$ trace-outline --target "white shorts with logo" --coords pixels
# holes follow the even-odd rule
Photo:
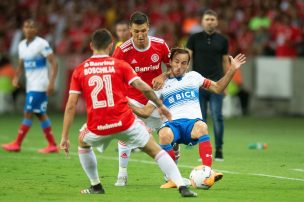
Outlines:
[[[140,117],[137,118],[141,119],[145,124],[147,128],[148,126],[148,130],[152,131],[156,131],[160,128],[163,123],[161,119],[157,109],[155,109],[149,117],[145,119]],[[129,98],[129,102],[135,106],[137,107],[144,108],[144,105],[133,99]]]
[[[110,142],[114,139],[115,139],[119,140],[125,143],[128,147],[132,149],[135,148],[140,148],[144,147],[147,143],[150,137],[150,136],[144,124],[142,124],[142,121],[138,119],[135,119],[134,123],[126,130],[121,132],[109,135],[103,136],[97,135],[88,130],[86,124],[84,124],[80,130],[80,134],[79,135],[82,140],[86,143],[93,147],[97,147],[99,152],[103,152],[108,146]]]

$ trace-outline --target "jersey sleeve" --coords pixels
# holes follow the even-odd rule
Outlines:
[[[168,45],[167,46],[166,42],[164,42],[163,49],[163,55],[162,60],[168,67],[169,64],[169,59],[170,61],[169,56],[170,51]]]
[[[122,60],[124,59],[124,55],[120,47],[116,47],[112,56],[112,57]]]
[[[69,93],[72,94],[70,93],[77,94],[81,94],[82,91],[79,79],[77,68],[76,68],[73,73],[72,76],[70,84],[70,88]]]
[[[198,72],[192,71],[188,73],[191,74],[191,78],[194,80],[192,81],[196,83],[194,84],[199,87],[203,85],[206,79],[200,74]]]
[[[123,71],[123,76],[125,83],[129,84],[130,85],[134,80],[139,79],[138,75],[136,73],[133,69],[127,62],[121,61],[120,62],[120,66]]]
[[[45,57],[46,57],[51,54],[53,53],[53,51],[48,42],[47,41],[43,41],[43,43],[41,43],[41,54]]]

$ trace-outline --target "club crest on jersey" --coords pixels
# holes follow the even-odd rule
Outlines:
[[[151,57],[151,59],[153,62],[157,62],[159,60],[159,56],[157,54],[153,54]]]

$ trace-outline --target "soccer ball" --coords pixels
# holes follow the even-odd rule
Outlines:
[[[209,168],[204,166],[204,165],[194,167],[190,174],[190,180],[193,187],[199,189],[203,189],[207,190],[212,187],[215,182],[214,179],[214,175],[215,177],[214,171]]]

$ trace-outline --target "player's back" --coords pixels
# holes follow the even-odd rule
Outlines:
[[[134,121],[135,118],[131,110],[128,106],[128,103],[126,97],[126,87],[137,75],[127,63],[123,61],[107,56],[97,55],[99,56],[93,56],[79,65],[73,74],[71,89],[73,91],[79,89],[83,94],[86,101],[88,118],[87,123],[89,130],[99,135],[106,135],[123,131],[130,127]]]

